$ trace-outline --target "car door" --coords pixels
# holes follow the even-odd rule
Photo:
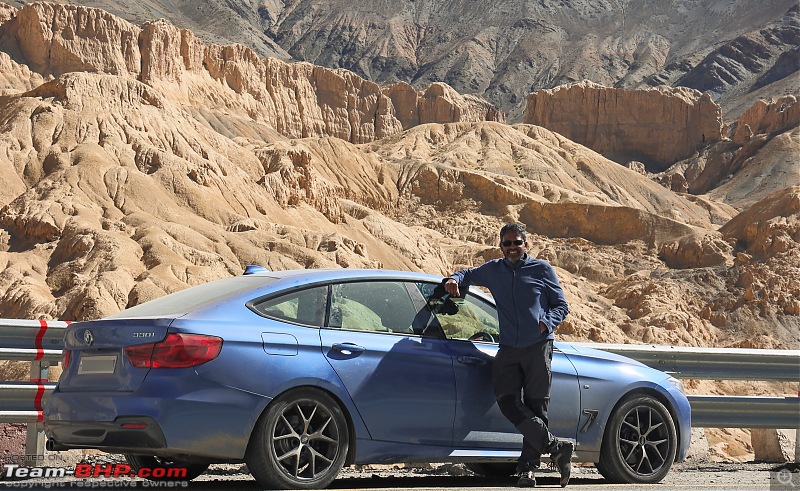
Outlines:
[[[456,392],[451,356],[442,346],[442,340],[418,335],[420,305],[412,301],[409,290],[413,285],[398,281],[340,282],[331,286],[331,297],[327,324],[321,331],[322,351],[349,393],[369,431],[372,439],[393,442],[441,445],[451,445]]]
[[[499,347],[497,343],[499,328],[497,313],[493,304],[469,292],[463,299],[452,299],[454,306],[437,309],[436,315],[446,339],[446,347],[453,357],[456,383],[457,401],[454,428],[454,447],[465,447],[518,448],[522,440],[521,435],[502,414],[494,398],[491,375],[492,364]],[[564,354],[554,348],[552,366],[553,381],[551,391],[551,400],[548,413],[550,431],[558,437],[575,439],[580,416],[580,396],[576,370]]]

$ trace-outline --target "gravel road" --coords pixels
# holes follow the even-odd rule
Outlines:
[[[661,483],[649,486],[615,485],[607,483],[592,466],[576,466],[568,489],[604,491],[654,489],[661,491],[738,489],[745,490],[800,490],[800,471],[797,464],[684,462],[676,465]],[[462,465],[443,465],[425,468],[413,467],[372,466],[368,468],[346,468],[329,489],[350,490],[412,490],[416,491],[441,490],[503,490],[514,487],[515,478],[488,478],[474,475]],[[0,489],[66,489],[87,488],[102,489],[141,488],[156,489],[160,488],[225,491],[254,490],[260,489],[243,465],[214,465],[205,474],[190,482],[156,483],[140,479],[122,478],[112,479],[100,478],[84,480],[75,478],[17,480],[12,482],[0,480]],[[545,471],[537,475],[537,487],[559,489],[557,472]]]

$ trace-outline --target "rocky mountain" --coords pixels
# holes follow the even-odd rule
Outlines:
[[[204,41],[225,44],[235,42],[254,48],[259,55],[307,62],[330,68],[345,68],[365,79],[384,85],[405,81],[419,90],[435,82],[444,82],[460,93],[480,96],[504,111],[511,122],[522,122],[528,93],[587,79],[607,87],[634,89],[663,85],[690,87],[709,94],[722,108],[726,119],[734,119],[761,97],[788,95],[800,91],[798,52],[800,41],[800,8],[795,0],[774,0],[769,2],[698,0],[549,0],[534,3],[522,0],[485,1],[397,0],[382,2],[353,0],[227,1],[145,0],[133,3],[110,0],[73,0],[68,3],[99,7],[137,24],[163,17],[178,27],[190,29]],[[10,4],[20,6],[26,2],[20,0]]]
[[[796,342],[797,310],[796,212],[777,212],[774,203],[791,202],[800,183],[789,166],[780,186],[765,177],[750,222],[764,225],[719,227],[738,215],[737,202],[672,192],[641,167],[622,165],[539,125],[507,125],[493,105],[437,82],[421,92],[404,83],[381,87],[350,72],[259,57],[247,47],[209,44],[163,20],[136,25],[97,9],[39,3],[3,8],[0,42],[5,89],[0,110],[3,133],[0,172],[3,182],[0,222],[0,317],[95,318],[198,282],[241,272],[246,264],[257,263],[274,268],[331,266],[411,268],[442,274],[497,254],[493,236],[504,221],[521,220],[534,235],[534,251],[562,269],[575,308],[563,331],[566,338],[696,344],[741,344],[740,329],[756,329],[767,317],[775,330],[746,337],[749,344],[781,347]],[[600,92],[620,109],[595,120],[594,134],[653,104],[676,116],[676,133],[663,137],[706,152],[723,143],[734,156],[749,146],[722,137],[719,106],[692,90],[635,92],[585,85],[569,89],[576,104],[593,104]],[[785,140],[785,152],[796,151],[796,108],[788,98],[779,112],[761,104],[746,114],[747,140]],[[671,183],[699,166],[698,158],[671,166]],[[539,94],[537,104],[565,104],[558,92]],[[756,255],[751,244],[763,241],[787,244]],[[681,127],[702,128],[710,123],[707,143]],[[777,169],[769,152],[759,152],[764,166]],[[719,168],[716,161],[706,161],[704,169]]]

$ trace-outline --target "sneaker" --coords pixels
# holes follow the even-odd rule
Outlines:
[[[522,461],[517,464],[516,469],[516,474],[520,476],[517,483],[517,487],[536,487],[536,482],[534,472],[535,467],[529,462]]]
[[[536,487],[536,480],[534,474],[535,473],[531,470],[526,472],[521,475],[517,482],[517,487]]]
[[[560,473],[560,483],[561,487],[566,487],[569,481],[571,472],[571,461],[574,448],[574,444],[570,441],[560,441],[555,452],[551,453],[550,457],[556,465]]]

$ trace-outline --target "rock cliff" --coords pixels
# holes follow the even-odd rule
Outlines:
[[[528,95],[524,123],[542,126],[557,132],[608,157],[621,162],[642,161],[649,172],[662,171],[675,162],[691,156],[701,146],[720,141],[725,133],[721,110],[708,95],[690,89],[662,87],[646,90],[628,90],[614,89],[586,81],[547,90],[538,91]]]

